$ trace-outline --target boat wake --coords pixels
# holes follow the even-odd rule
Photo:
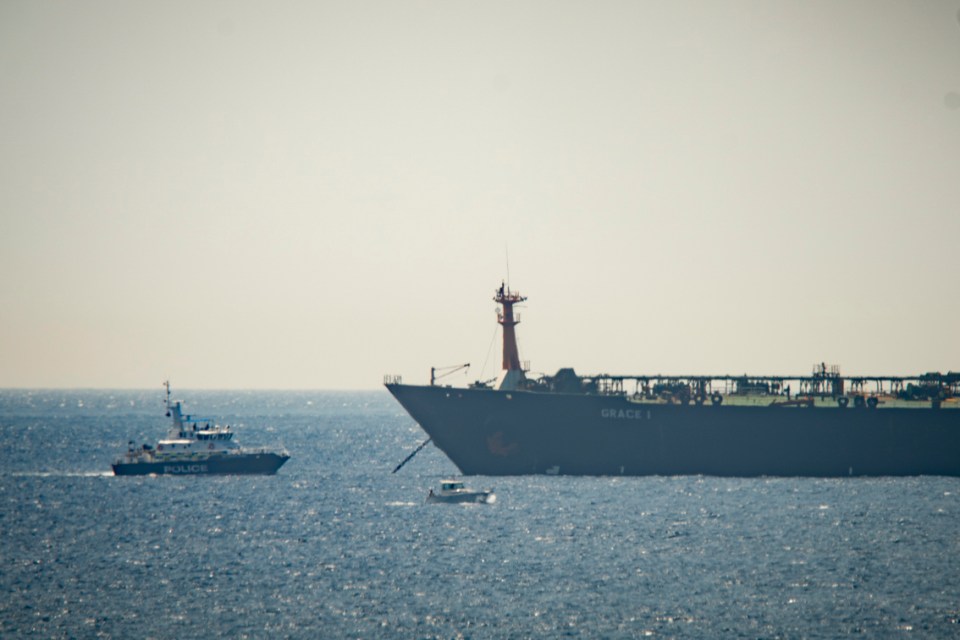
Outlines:
[[[114,477],[113,471],[105,471],[99,470],[97,471],[40,471],[14,472],[8,475],[16,477]]]

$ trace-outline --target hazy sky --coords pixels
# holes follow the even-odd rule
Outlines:
[[[456,383],[497,375],[500,343],[491,296],[508,271],[512,287],[529,296],[518,330],[522,357],[538,372],[574,365],[581,373],[802,374],[823,360],[851,374],[907,374],[960,369],[960,1],[701,1],[173,2],[4,0],[0,5],[0,387],[157,387],[168,376],[178,388],[376,388],[386,373],[425,383],[431,365],[474,364]]]

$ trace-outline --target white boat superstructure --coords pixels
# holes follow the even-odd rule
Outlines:
[[[427,497],[427,502],[442,503],[477,503],[492,504],[496,499],[496,495],[492,489],[476,491],[470,489],[465,486],[464,482],[457,480],[442,480],[439,492],[435,492],[431,489]]]

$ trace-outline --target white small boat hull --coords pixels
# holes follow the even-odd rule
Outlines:
[[[495,502],[496,496],[493,491],[465,491],[447,494],[439,494],[431,492],[427,498],[427,502],[434,503],[459,504],[468,503],[491,504]]]

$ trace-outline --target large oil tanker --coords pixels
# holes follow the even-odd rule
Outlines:
[[[503,335],[503,369],[496,380],[458,388],[436,384],[432,369],[430,385],[407,385],[397,376],[386,376],[384,385],[463,474],[471,475],[518,475],[539,474],[598,475],[812,476],[817,477],[939,475],[960,476],[960,373],[929,373],[912,376],[842,376],[838,367],[818,363],[808,375],[577,375],[573,369],[562,369],[552,376],[531,376],[521,364],[516,342],[514,305],[527,299],[503,285],[494,294]]]

